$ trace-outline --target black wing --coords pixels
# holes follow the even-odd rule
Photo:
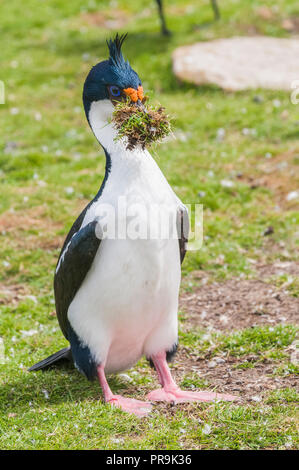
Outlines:
[[[96,235],[97,220],[94,220],[78,231],[78,232],[68,236],[61,253],[57,265],[54,280],[54,287],[56,310],[58,321],[64,335],[68,340],[68,325],[67,312],[70,305],[87,274],[91,266],[101,241]]]
[[[180,259],[182,264],[183,261],[187,250],[188,236],[189,232],[189,221],[188,212],[185,206],[180,206],[180,207],[177,214],[177,225],[179,241]]]
[[[67,361],[68,362],[72,360],[72,356],[71,349],[70,347],[66,347],[37,363],[32,366],[27,370],[30,371],[37,371],[42,369],[46,369],[54,365],[62,364],[62,363]]]

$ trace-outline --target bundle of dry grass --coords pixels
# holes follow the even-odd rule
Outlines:
[[[123,137],[127,137],[127,148],[130,150],[134,149],[137,145],[141,145],[143,149],[155,142],[161,141],[165,136],[170,135],[171,129],[169,118],[165,112],[165,108],[161,107],[154,108],[149,106],[141,108],[127,101],[128,102],[121,102],[116,105],[112,120],[118,131],[117,139],[121,139]]]

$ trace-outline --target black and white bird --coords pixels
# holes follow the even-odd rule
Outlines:
[[[186,250],[184,233],[178,238],[161,238],[110,237],[105,235],[108,217],[103,227],[103,208],[114,208],[116,216],[115,226],[131,221],[130,209],[137,203],[146,209],[155,207],[154,216],[150,220],[153,225],[159,225],[161,218],[160,207],[176,207],[176,227],[180,227],[188,217],[184,206],[173,191],[156,163],[148,151],[138,147],[128,151],[125,140],[115,140],[117,132],[110,120],[117,101],[129,97],[138,106],[142,106],[143,91],[140,78],[123,56],[121,49],[125,36],[118,36],[108,42],[110,57],[92,68],[85,81],[83,93],[84,108],[88,122],[96,138],[104,149],[106,160],[106,171],[100,190],[79,216],[71,228],[62,248],[56,268],[54,283],[57,316],[62,332],[71,345],[28,369],[34,371],[45,368],[66,358],[72,359],[77,369],[89,379],[99,378],[105,401],[126,411],[142,416],[150,412],[152,401],[184,402],[189,401],[210,401],[215,399],[232,400],[233,396],[204,392],[182,391],[173,380],[167,362],[176,351],[178,340],[178,323],[177,316],[181,266]],[[132,367],[142,356],[146,356],[155,367],[162,387],[148,394],[148,402],[132,399],[113,394],[106,379],[106,373],[116,373]],[[121,197],[126,203],[126,211],[117,212]]]

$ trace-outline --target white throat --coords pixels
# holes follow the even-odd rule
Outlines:
[[[128,189],[132,184],[134,188],[139,180],[141,188],[144,185],[148,185],[154,188],[157,179],[169,188],[169,185],[162,174],[160,169],[155,161],[147,150],[144,150],[139,146],[132,150],[128,150],[126,139],[116,140],[117,135],[117,131],[111,122],[110,123],[114,107],[110,100],[102,100],[98,101],[94,101],[91,105],[89,113],[89,123],[96,138],[109,155],[111,162],[111,176],[106,183],[106,188],[115,185],[114,192],[119,193],[121,185]],[[158,188],[160,183],[156,183]]]
[[[92,102],[89,113],[89,122],[95,136],[99,142],[104,148],[109,155],[111,162],[111,170],[114,175],[114,180],[123,177],[130,179],[136,178],[136,173],[144,173],[145,167],[148,169],[148,165],[152,166],[152,165],[156,166],[156,162],[152,158],[148,151],[138,147],[133,150],[128,150],[126,147],[126,139],[116,140],[117,135],[117,131],[110,121],[113,113],[114,107],[110,100],[107,99],[94,102]]]
[[[89,122],[95,136],[99,142],[109,154],[112,160],[116,153],[119,162],[120,157],[125,157],[130,158],[137,152],[140,158],[140,153],[147,153],[149,152],[144,152],[139,148],[130,152],[126,148],[126,143],[124,139],[118,140],[116,139],[117,135],[117,131],[114,126],[110,121],[114,110],[114,107],[110,100],[107,99],[103,100],[92,102],[89,113]]]
[[[83,222],[83,226],[90,222],[94,217],[98,215],[97,207],[101,208],[104,203],[117,206],[120,195],[126,197],[126,204],[134,204],[138,203],[147,204],[177,204],[177,198],[165,178],[157,164],[148,151],[138,147],[133,150],[127,150],[125,140],[114,140],[117,136],[117,132],[112,123],[110,122],[114,107],[109,100],[101,100],[91,104],[89,115],[89,122],[95,136],[99,142],[108,153],[111,165],[109,171],[109,176],[106,181],[101,196],[99,206],[96,201],[87,212]]]
[[[95,136],[99,142],[106,150],[110,155],[117,143],[115,139],[117,135],[117,132],[112,123],[110,122],[114,108],[110,100],[106,99],[104,100],[96,101],[92,102],[89,113],[89,122]]]

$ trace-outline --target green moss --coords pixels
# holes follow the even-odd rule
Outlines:
[[[164,108],[160,107],[145,106],[141,109],[134,104],[131,104],[127,101],[116,104],[112,119],[113,122],[118,131],[116,140],[119,140],[125,137],[127,141],[127,148],[132,149],[139,145],[143,149],[151,145],[156,142],[160,142],[162,139],[170,134],[171,130],[169,118],[165,113]]]

